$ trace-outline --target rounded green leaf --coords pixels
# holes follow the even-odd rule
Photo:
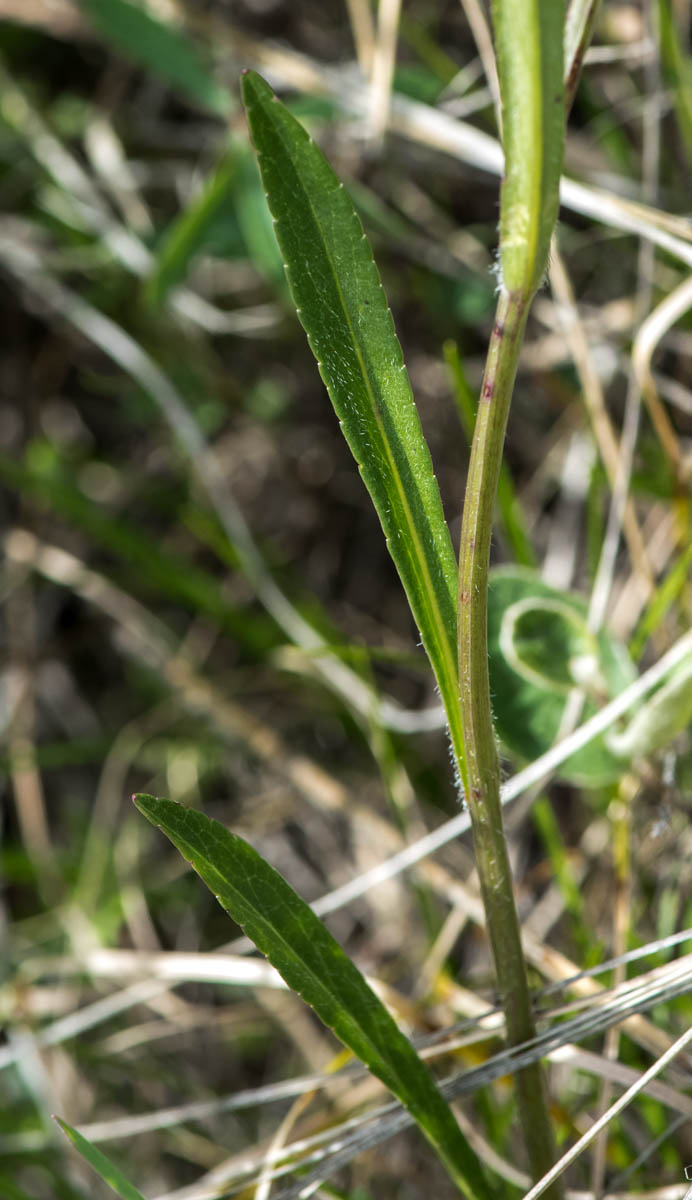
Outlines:
[[[637,673],[623,646],[603,631],[594,636],[586,624],[587,606],[582,598],[550,587],[534,572],[527,568],[505,567],[491,571],[488,598],[488,641],[490,682],[495,723],[501,742],[517,757],[530,761],[550,749],[558,734],[568,694],[576,686],[584,689],[586,696],[582,719],[586,720],[633,681]],[[587,786],[597,786],[620,778],[623,760],[609,746],[606,737],[602,735],[564,762],[559,771],[560,777]]]
[[[567,694],[576,686],[602,685],[599,675],[599,650],[597,640],[588,629],[581,613],[576,612],[573,606],[561,599],[531,595],[512,604],[504,613],[500,630],[500,647],[506,659],[525,680],[557,693]]]

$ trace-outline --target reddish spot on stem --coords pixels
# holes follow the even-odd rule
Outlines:
[[[470,603],[471,596],[469,591],[462,591],[460,597],[461,604],[466,604]]]
[[[505,324],[499,321],[495,323],[493,331],[493,335],[497,340],[502,339],[505,333]]]
[[[481,400],[487,403],[492,400],[493,392],[493,387],[491,382],[487,381],[483,386],[481,392]]]
[[[473,798],[476,802],[480,801],[481,795],[480,789],[477,787],[472,787],[471,791]]]

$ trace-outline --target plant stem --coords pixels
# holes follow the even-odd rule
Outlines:
[[[459,572],[458,635],[460,693],[466,757],[462,775],[471,818],[475,854],[509,1045],[517,1044],[536,1036],[500,804],[500,771],[491,710],[488,668],[487,629],[487,587],[493,514],[507,420],[518,359],[531,297],[523,292],[501,289],[479,402],[463,511]],[[555,1162],[553,1135],[542,1068],[537,1062],[517,1073],[519,1113],[531,1171],[537,1181]],[[545,1193],[554,1200],[562,1196],[559,1183]]]

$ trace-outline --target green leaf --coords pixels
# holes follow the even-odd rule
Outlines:
[[[680,131],[685,144],[688,161],[692,160],[692,65],[689,56],[685,54],[683,40],[674,7],[670,0],[658,0],[658,31],[661,55],[665,78],[670,87],[670,94]]]
[[[278,248],[271,216],[253,156],[248,153],[243,160],[241,169],[235,182],[234,195],[235,213],[247,254],[260,275],[271,283],[284,304],[290,309],[290,302],[281,255]]]
[[[559,184],[562,167],[565,121],[564,52],[565,0],[492,0],[502,109],[502,138],[505,157],[505,173],[502,187],[500,233],[500,258],[504,285],[510,291],[522,291],[529,299],[540,285],[547,266],[550,242],[558,213]]]
[[[456,563],[435,477],[391,316],[370,247],[348,195],[315,144],[256,73],[247,72],[242,84],[249,124],[293,299],[343,430],[374,503],[422,639],[438,681],[458,759],[463,762],[463,738],[459,712],[456,655]]]
[[[673,564],[664,579],[658,583],[643,615],[629,644],[629,653],[635,661],[639,659],[648,639],[660,626],[672,606],[688,585],[690,568],[692,567],[692,544],[687,546],[680,556]]]
[[[94,26],[116,49],[178,90],[202,107],[222,116],[227,115],[231,105],[230,94],[216,82],[212,74],[203,63],[193,44],[181,30],[155,17],[143,5],[124,0],[78,0]]]
[[[99,1150],[73,1128],[56,1115],[55,1120],[70,1139],[80,1153],[102,1179],[123,1200],[144,1200],[142,1194],[129,1182],[118,1168]]]
[[[348,956],[299,895],[249,844],[203,814],[166,800],[140,794],[133,800],[150,822],[159,826],[212,891],[222,906],[281,974],[287,984],[313,1008],[320,1018],[407,1107],[465,1195],[487,1196],[487,1191],[477,1160],[465,1140],[452,1113],[423,1062]]]
[[[534,571],[518,567],[503,567],[491,571],[488,598],[488,641],[490,682],[494,716],[498,735],[506,747],[521,759],[530,761],[548,750],[557,737],[570,689],[583,686],[586,696],[582,719],[592,716],[604,701],[614,697],[634,680],[636,671],[623,646],[603,630],[596,636],[587,629],[587,606],[582,598],[547,586]],[[604,734],[570,758],[559,768],[560,777],[587,786],[599,786],[621,777],[623,759],[611,749]]]
[[[228,201],[234,176],[238,169],[241,153],[237,146],[228,149],[200,193],[169,227],[157,252],[155,267],[146,285],[146,297],[153,305],[162,305],[171,289],[183,279],[195,254],[204,246],[207,235],[223,205]]]

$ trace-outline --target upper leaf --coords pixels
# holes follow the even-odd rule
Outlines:
[[[511,291],[519,290],[531,297],[540,284],[547,266],[550,242],[557,217],[565,122],[564,52],[565,0],[493,0],[493,15],[502,106],[502,137],[505,160],[505,173],[502,186],[500,258],[504,285]]]
[[[349,197],[316,145],[257,74],[246,72],[242,84],[249,124],[293,299],[340,423],[371,495],[442,693],[458,758],[463,759],[463,742],[459,717],[456,657],[456,562],[432,466],[391,315],[369,245]]]
[[[367,1066],[404,1103],[445,1162],[451,1174],[467,1196],[484,1195],[484,1183],[477,1160],[467,1144],[452,1113],[423,1062],[357,968],[316,915],[281,876],[249,844],[203,814],[149,795],[136,795],[133,800],[148,819],[162,829],[212,891],[220,903],[282,975],[288,985],[311,1005],[318,1015]]]

